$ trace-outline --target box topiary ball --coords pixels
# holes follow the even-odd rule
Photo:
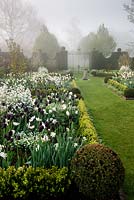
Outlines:
[[[84,194],[86,198],[96,200],[106,200],[115,199],[119,191],[123,184],[125,175],[125,170],[123,166],[122,162],[118,155],[111,149],[101,144],[87,144],[79,149],[74,156],[71,162],[71,169],[75,184],[79,188],[79,192],[83,193]]]

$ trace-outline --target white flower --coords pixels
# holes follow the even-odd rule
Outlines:
[[[77,147],[79,145],[76,143],[74,143],[74,147]]]
[[[36,150],[37,152],[40,148],[39,143],[36,148]]]
[[[42,139],[43,142],[49,141],[49,137],[46,135],[44,135],[44,137]]]
[[[70,92],[69,91],[69,95],[72,95],[74,93]]]
[[[53,119],[52,123],[55,124],[57,123],[57,120],[55,119]]]
[[[0,158],[1,156],[4,160],[7,156],[7,154],[3,152],[0,152]]]
[[[49,110],[50,115],[52,112],[52,110]]]
[[[42,126],[44,127],[45,130],[46,127],[44,122],[42,122]]]
[[[2,151],[2,147],[3,149],[4,147],[5,146],[0,144],[0,152]]]
[[[17,126],[21,123],[15,122],[13,122],[14,127],[15,126]]]
[[[33,121],[35,118],[35,116],[32,116],[29,120],[29,122],[33,122]]]
[[[75,114],[78,114],[78,110],[77,111],[76,109]]]
[[[34,110],[37,111],[38,111],[38,107],[34,107]]]
[[[88,139],[85,137],[83,137],[83,141],[86,141]]]
[[[53,145],[55,146],[55,150],[57,150],[59,145],[60,144],[56,143]]]
[[[56,111],[56,107],[53,107],[52,110],[55,111]]]
[[[67,107],[67,106],[68,105],[64,104],[61,106],[64,111]]]
[[[66,115],[69,116],[70,115],[69,111],[66,111]]]
[[[66,128],[66,131],[69,132],[71,130],[68,128]]]
[[[44,114],[48,114],[44,108],[43,110]]]
[[[53,138],[57,135],[56,134],[55,132],[51,132],[50,136]]]
[[[30,123],[27,125],[29,129],[34,129],[35,127],[33,124],[31,127]]]
[[[36,122],[37,121],[39,122],[43,120],[39,118],[36,118]]]

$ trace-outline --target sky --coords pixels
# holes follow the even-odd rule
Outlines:
[[[118,42],[123,44],[125,38],[126,38],[126,42],[133,39],[133,35],[132,30],[134,30],[134,25],[129,22],[127,18],[127,14],[124,10],[123,5],[125,3],[130,4],[132,0],[26,0],[31,2],[31,3],[36,9],[39,17],[44,21],[48,28],[50,32],[54,33],[60,42],[68,45],[69,41],[78,40],[82,36],[89,34],[89,32],[96,32],[100,24],[104,23],[104,24],[113,35]]]

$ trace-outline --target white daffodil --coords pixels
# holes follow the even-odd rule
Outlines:
[[[35,118],[35,116],[32,116],[29,120],[29,122],[33,122],[33,121]]]
[[[69,132],[71,130],[68,128],[66,128],[66,131]]]
[[[0,144],[0,153],[4,147],[5,146]]]
[[[2,152],[0,152],[0,157],[3,157],[1,158],[6,159],[7,155],[6,153]]]
[[[44,142],[49,141],[49,137],[46,135],[45,134],[42,138],[43,143]]]
[[[74,93],[70,92],[69,91],[69,95],[72,95]]]
[[[85,141],[88,139],[85,137],[83,137],[82,140]]]
[[[39,143],[36,148],[36,151],[39,151],[40,148]]]
[[[45,130],[46,127],[44,122],[42,122],[42,126],[44,127]]]
[[[76,109],[75,114],[78,114],[78,110],[77,111]]]
[[[52,123],[55,124],[57,123],[57,120],[55,119],[53,119]]]
[[[66,115],[69,116],[70,116],[70,115],[69,111],[66,111]]]
[[[73,146],[76,147],[79,145],[76,143],[75,142]]]
[[[53,138],[57,135],[56,134],[55,132],[51,132],[50,136]]]
[[[57,143],[54,144],[55,150],[59,149],[58,148],[59,144]]]
[[[14,127],[15,126],[17,126],[21,123],[15,122],[13,122]]]
[[[34,129],[35,127],[33,124],[31,127],[30,123],[27,125],[29,129]]]
[[[64,104],[60,107],[62,107],[62,110],[66,110],[67,106],[68,105]]]
[[[37,121],[39,122],[43,120],[39,118],[36,118],[36,122]]]

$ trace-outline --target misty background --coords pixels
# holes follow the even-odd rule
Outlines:
[[[30,54],[33,48],[33,44],[36,38],[39,34],[41,28],[41,24],[45,24],[49,31],[51,33],[55,35],[58,41],[61,46],[65,46],[68,51],[77,50],[80,40],[91,32],[96,32],[100,24],[104,24],[107,28],[109,32],[113,37],[117,44],[117,48],[119,47],[123,49],[128,51],[129,53],[133,54],[133,47],[132,43],[130,43],[134,41],[134,29],[133,24],[129,22],[126,11],[124,9],[123,4],[131,4],[131,0],[99,0],[101,1],[95,0],[36,0],[23,0],[24,3],[27,4],[29,3],[33,8],[35,19],[34,18],[31,20],[30,31],[25,34],[23,38],[21,38],[21,44],[22,44],[26,54]],[[4,43],[1,38],[0,44],[1,48],[5,48]]]

